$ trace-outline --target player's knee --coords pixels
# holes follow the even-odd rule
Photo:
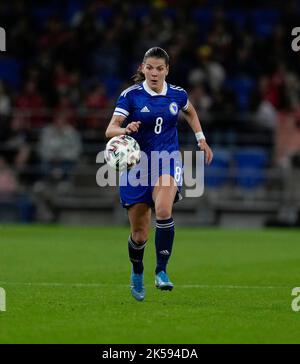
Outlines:
[[[132,232],[132,238],[136,244],[144,244],[147,239],[148,241],[148,235],[146,231],[141,229],[142,230],[136,230]]]
[[[167,208],[163,206],[156,206],[155,211],[157,221],[158,220],[163,220],[168,219],[170,218],[172,213],[171,209]]]

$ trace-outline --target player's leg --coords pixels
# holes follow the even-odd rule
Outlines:
[[[131,261],[133,265],[133,271],[140,274],[143,273],[143,255],[145,246],[148,238],[149,230],[151,222],[151,209],[149,205],[145,203],[138,203],[128,208],[128,215],[131,229],[131,233],[129,237],[129,256]]]
[[[172,176],[164,174],[165,175],[160,176],[153,190],[153,200],[155,204],[156,224],[155,244],[156,248],[157,265],[155,271],[156,277],[155,282],[157,287],[163,290],[172,290],[173,286],[166,273],[166,269],[170,256],[171,256],[175,230],[174,229],[174,222],[172,216],[172,210],[174,201],[177,191],[177,184]]]
[[[143,273],[144,269],[143,262],[144,251],[148,237],[150,225],[151,225],[151,209],[149,205],[145,203],[138,203],[131,206],[128,210],[128,215],[131,228],[131,233],[128,239],[128,247],[129,257],[132,264],[131,285],[131,293],[136,299],[140,301],[144,299],[145,293],[143,281]]]

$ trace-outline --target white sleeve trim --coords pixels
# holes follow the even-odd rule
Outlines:
[[[182,107],[182,110],[186,111],[188,108],[189,104],[189,100],[187,100],[187,104],[186,102],[185,106]]]
[[[113,115],[114,116],[122,116],[126,118],[127,118],[127,116],[123,114],[118,112],[114,112]]]
[[[116,107],[114,112],[115,114],[115,112],[120,113],[125,116],[129,116],[129,112],[127,110],[117,107]]]

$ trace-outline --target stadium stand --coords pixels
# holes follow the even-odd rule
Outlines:
[[[14,0],[0,3],[0,25],[7,30],[7,52],[0,52],[0,156],[13,172],[27,197],[29,211],[23,221],[53,222],[126,223],[126,216],[119,206],[116,188],[99,188],[95,182],[97,167],[95,155],[105,147],[104,131],[109,120],[118,94],[131,83],[130,76],[134,74],[145,50],[154,45],[162,46],[169,52],[171,59],[171,70],[168,81],[186,88],[199,114],[206,136],[215,152],[214,163],[205,171],[205,193],[201,199],[185,199],[174,207],[180,224],[248,224],[261,225],[273,223],[293,225],[299,223],[300,200],[298,191],[293,182],[299,171],[297,161],[300,151],[299,121],[300,93],[299,55],[291,50],[291,27],[295,26],[300,14],[299,2],[264,1],[264,5],[248,1],[240,2],[233,0],[224,6],[224,2],[216,0],[172,1],[98,1],[69,0],[34,1]],[[54,177],[46,178],[40,147],[43,136],[59,115],[66,119],[82,146],[81,154],[73,158],[74,167],[67,182],[54,168]],[[183,150],[195,150],[194,136],[186,124],[179,122],[180,141]],[[12,215],[0,202],[0,219],[21,221],[18,214]]]

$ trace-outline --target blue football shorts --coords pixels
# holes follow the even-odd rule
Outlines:
[[[133,205],[139,203],[145,203],[152,207],[154,206],[154,202],[152,198],[152,193],[159,176],[166,174],[172,176],[176,182],[178,190],[175,197],[174,202],[176,202],[182,199],[180,192],[181,190],[183,179],[183,167],[181,158],[179,157],[164,160],[163,158],[158,161],[150,160],[146,161],[142,160],[129,171],[124,171],[120,176],[120,202],[124,208],[128,208]]]

